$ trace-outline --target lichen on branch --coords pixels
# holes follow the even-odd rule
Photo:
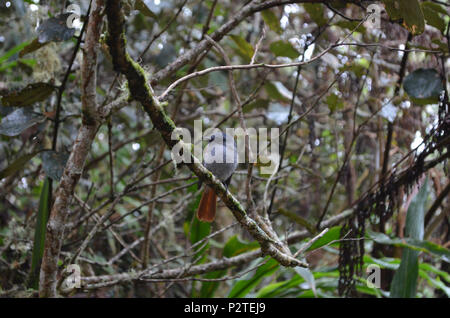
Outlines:
[[[139,102],[152,121],[153,124],[160,133],[167,145],[171,148],[179,141],[171,138],[172,132],[176,127],[172,120],[168,117],[149,84],[145,73],[141,66],[132,59],[127,52],[126,47],[126,37],[124,31],[124,16],[121,6],[121,0],[108,0],[106,3],[106,14],[108,22],[108,33],[107,42],[113,61],[114,69],[118,72],[124,74],[127,79],[130,92],[130,97]],[[248,215],[240,203],[232,194],[228,192],[224,185],[203,166],[198,159],[191,155],[191,163],[184,164],[204,182],[209,186],[213,188],[217,194],[232,212],[235,217],[240,223],[260,244],[262,252],[273,257],[281,264],[285,266],[298,266],[307,267],[307,264],[295,258],[290,254],[289,249],[276,239],[272,237],[267,233],[252,219]]]

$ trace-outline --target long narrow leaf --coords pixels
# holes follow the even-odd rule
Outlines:
[[[19,44],[8,51],[4,54],[5,55],[0,56],[0,64],[6,61],[15,54],[22,50],[29,42],[24,42],[20,44]]]
[[[418,259],[419,251],[408,248],[404,248],[399,269],[396,272],[391,284],[390,296],[394,298],[408,298],[415,297],[416,293],[419,270],[419,261]],[[423,240],[424,224],[424,218],[425,206],[428,195],[427,179],[419,192],[412,201],[408,209],[406,222],[405,233],[407,237],[419,240]]]
[[[273,274],[277,270],[279,266],[278,262],[273,259],[269,259],[265,264],[259,267],[254,275],[249,279],[243,279],[238,281],[233,287],[228,296],[230,298],[240,298],[244,297],[254,288],[260,283],[263,278]]]
[[[41,190],[39,207],[36,222],[34,241],[31,269],[29,279],[29,287],[36,289],[38,288],[39,280],[39,271],[43,254],[44,248],[46,230],[46,226],[49,213],[49,208],[50,190],[50,182],[49,178],[46,178],[43,185]]]

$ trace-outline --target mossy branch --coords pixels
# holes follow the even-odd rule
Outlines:
[[[130,92],[130,96],[141,104],[144,110],[149,116],[154,126],[160,133],[166,144],[171,148],[179,141],[171,138],[172,132],[176,127],[173,121],[168,117],[160,103],[155,96],[142,67],[131,58],[126,50],[126,39],[124,31],[124,18],[120,0],[108,0],[106,3],[106,14],[108,22],[108,35],[107,42],[113,61],[114,69],[126,76]],[[258,225],[254,220],[249,217],[240,203],[211,172],[204,167],[197,158],[191,155],[191,163],[184,164],[204,182],[209,186],[214,189],[216,193],[232,212],[241,225],[248,230],[251,235],[259,242],[263,253],[271,256],[284,266],[298,266],[307,267],[307,264],[287,254],[288,249],[280,242],[272,238],[263,230]]]

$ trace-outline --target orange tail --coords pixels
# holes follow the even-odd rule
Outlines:
[[[202,195],[199,206],[197,212],[197,216],[200,221],[207,222],[211,222],[214,220],[216,212],[216,195],[214,191],[214,190],[209,187],[205,187],[205,189]]]

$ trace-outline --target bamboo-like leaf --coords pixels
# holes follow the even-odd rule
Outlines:
[[[340,236],[341,226],[336,226],[331,228],[329,228],[331,229],[309,247],[307,251],[311,251],[319,248],[330,243],[331,242],[339,240]]]
[[[380,244],[392,245],[396,246],[405,247],[418,251],[436,255],[437,256],[442,257],[447,260],[450,260],[450,250],[440,245],[427,241],[419,240],[411,238],[402,238],[404,239],[396,238],[391,238],[385,234],[368,231],[368,236],[376,242]]]
[[[213,297],[215,292],[219,286],[220,282],[221,281],[206,281],[202,283],[202,284],[199,297],[202,298],[209,298]],[[217,279],[223,277],[227,272],[226,268],[225,270],[214,271],[206,274],[204,277],[208,279]]]
[[[259,244],[255,241],[250,243],[246,242],[241,242],[236,235],[232,236],[225,245],[223,251],[223,256],[227,257],[229,258],[243,253],[248,251],[253,250],[259,247]]]
[[[200,241],[210,234],[211,228],[211,224],[206,222],[202,222],[194,215],[199,204],[200,200],[200,195],[198,195],[197,198],[190,203],[187,208],[188,211],[187,220],[184,224],[184,230],[186,235],[189,239],[192,245]],[[196,253],[193,259],[198,259],[200,255],[204,253],[209,247],[209,243],[204,244],[199,244],[195,249]]]
[[[399,269],[396,272],[391,284],[390,296],[394,298],[408,298],[415,297],[416,294],[417,282],[419,271],[419,263],[418,259],[419,251],[408,248],[404,248]],[[428,194],[427,179],[419,192],[412,201],[408,209],[407,214],[405,232],[405,236],[419,240],[423,240],[424,226],[424,218],[425,206]]]
[[[16,46],[9,50],[3,55],[0,58],[0,64],[6,61],[20,51],[26,46],[28,45],[28,42],[24,42]]]
[[[36,220],[32,261],[28,284],[30,288],[37,289],[39,284],[39,272],[43,254],[44,248],[46,228],[50,207],[50,202],[49,202],[51,194],[50,179],[46,178],[41,189],[40,199],[38,212]]]
[[[260,246],[256,241],[249,243],[240,241],[236,235],[232,236],[225,245],[223,251],[223,256],[229,258],[257,248]],[[200,297],[205,298],[209,297],[213,297],[215,292],[219,286],[220,281],[206,281],[202,283],[200,293]],[[227,270],[219,270],[207,274],[203,277],[210,279],[216,279],[224,276],[227,272]]]
[[[268,276],[272,274],[277,270],[279,266],[278,262],[274,259],[271,259],[263,265],[259,267],[254,275],[249,279],[242,279],[237,282],[233,287],[228,296],[230,298],[239,298],[244,297],[255,287],[260,283],[263,278]]]
[[[306,268],[296,267],[295,270],[297,273],[298,274],[305,279],[305,280],[309,285],[315,296],[316,298],[317,296],[316,285],[314,276],[310,269]]]

